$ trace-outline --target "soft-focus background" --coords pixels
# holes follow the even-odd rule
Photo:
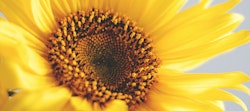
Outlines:
[[[241,71],[250,75],[250,43],[247,44],[237,48],[230,52],[219,56],[209,61],[203,65],[189,72],[222,72],[237,71]],[[245,20],[236,31],[244,29],[246,29],[250,30],[250,0],[242,0],[241,3],[236,6],[231,12],[236,12],[241,14],[245,16]],[[231,90],[229,91],[235,94],[245,102],[249,109],[250,109],[250,95],[248,95],[244,93],[237,91]],[[236,104],[230,102],[226,102],[226,111],[243,111],[243,109]],[[190,0],[186,6],[187,7],[195,3],[197,3],[198,0]],[[228,0],[214,0],[214,4],[217,3],[219,3]],[[245,84],[250,88],[250,82],[248,83]]]
[[[239,71],[241,71],[250,75],[250,43],[243,46],[237,48],[230,52],[219,56],[213,59],[199,67],[198,68],[191,71],[189,72],[215,72],[213,73],[220,72]],[[244,29],[246,29],[250,30],[250,0],[242,0],[242,2],[234,8],[231,12],[236,12],[241,14],[245,16],[245,20],[236,31]],[[231,90],[229,91],[235,94],[240,98],[243,99],[250,110],[250,99],[249,95],[246,94],[238,91]],[[236,104],[230,102],[226,102],[226,111],[243,111],[243,109]],[[189,0],[189,1],[185,7],[182,9],[184,9],[198,2],[198,0]],[[214,0],[213,4],[219,3],[222,2],[227,0]],[[250,88],[250,82],[248,83],[245,84]],[[4,16],[1,14],[0,12],[0,16]]]

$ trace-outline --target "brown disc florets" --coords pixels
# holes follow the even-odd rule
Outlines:
[[[111,100],[118,99],[126,101],[129,106],[135,105],[145,101],[147,92],[156,81],[155,73],[159,63],[159,61],[152,51],[153,47],[151,45],[148,35],[145,34],[141,28],[135,26],[135,23],[126,17],[115,14],[109,11],[92,10],[88,11],[79,11],[62,18],[58,19],[58,28],[49,39],[47,46],[49,50],[48,53],[48,59],[53,70],[53,74],[60,85],[68,87],[74,96],[80,96],[87,99],[92,102],[96,102],[102,105]]]

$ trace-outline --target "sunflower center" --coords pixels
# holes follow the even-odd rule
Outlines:
[[[88,11],[79,11],[68,15],[68,16],[58,19],[58,28],[49,39],[47,44],[48,50],[48,60],[51,64],[54,75],[59,84],[68,87],[72,92],[73,96],[80,96],[87,99],[92,102],[96,102],[102,105],[111,100],[118,99],[126,101],[129,106],[135,105],[145,101],[147,92],[149,91],[151,87],[156,81],[156,69],[160,62],[152,52],[153,48],[149,40],[149,36],[144,33],[142,29],[136,26],[134,22],[130,20],[126,17],[115,14],[109,11],[102,11],[93,9]]]

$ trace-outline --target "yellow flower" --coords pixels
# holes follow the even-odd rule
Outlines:
[[[221,53],[246,43],[250,40],[250,32],[246,31],[232,32],[242,22],[243,17],[238,14],[227,12],[240,1],[238,0],[232,0],[213,6],[209,6],[210,0],[203,0],[199,3],[185,10],[180,12],[180,8],[185,4],[186,0],[81,0],[2,0],[0,4],[0,10],[6,17],[8,21],[0,20],[0,47],[1,49],[0,56],[4,60],[0,65],[1,82],[9,89],[21,89],[21,92],[16,94],[5,104],[1,110],[6,111],[18,111],[22,110],[31,111],[79,110],[88,111],[127,111],[163,111],[220,111],[224,110],[223,101],[231,101],[240,105],[245,110],[247,110],[246,104],[235,96],[222,89],[228,88],[236,89],[250,94],[250,91],[242,83],[250,80],[248,76],[239,72],[215,74],[184,74],[182,72],[195,67],[215,56]]]

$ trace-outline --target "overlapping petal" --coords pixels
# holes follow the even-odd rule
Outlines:
[[[42,48],[43,44],[39,45],[41,47],[35,47],[34,43],[38,43],[40,42],[36,42],[33,36],[21,28],[10,23],[5,21],[1,21],[0,23],[1,27],[0,34],[1,38],[0,39],[0,48],[1,50],[0,55],[1,59],[0,68],[0,73],[1,77],[0,80],[8,86],[5,87],[13,89],[11,88],[30,87],[38,87],[34,84],[40,84],[40,85],[44,84],[53,85],[49,81],[53,82],[52,78],[48,77],[41,77],[41,75],[45,75],[49,73],[51,71],[46,60],[40,55],[38,49],[36,52],[36,49]],[[34,40],[33,42],[28,41],[29,39]],[[10,80],[14,81],[16,82],[11,82]],[[38,80],[34,79],[37,78]],[[32,84],[34,85],[29,85]]]
[[[32,0],[31,3],[32,9],[32,13],[35,24],[39,29],[41,32],[45,33],[44,35],[46,36],[42,37],[38,37],[41,39],[45,41],[46,39],[47,41],[47,39],[50,34],[51,33],[56,29],[57,25],[55,17],[52,11],[51,5],[49,0]]]
[[[176,15],[170,22],[166,24],[159,30],[152,32],[152,35],[158,53],[163,62],[166,67],[184,71],[194,68],[202,63],[215,56],[241,45],[246,43],[250,40],[249,31],[232,32],[236,29],[243,20],[243,18],[240,14],[228,13],[226,12],[240,1],[231,0],[221,4],[211,7],[207,7],[206,1],[201,2],[201,3],[190,8]]]
[[[53,109],[53,111],[61,111],[64,107],[64,106],[69,100],[71,95],[69,91],[67,89],[60,87],[54,87],[50,88],[44,89],[29,91],[23,91],[17,94],[7,103],[6,103],[1,111],[19,111],[21,110],[26,111],[49,111]]]
[[[219,101],[229,101],[234,102],[238,104],[246,111],[247,111],[247,107],[243,101],[237,97],[223,90],[226,88],[230,88],[240,90],[249,94],[249,89],[241,85],[241,84],[250,80],[250,77],[244,74],[237,72],[226,73],[216,74],[185,74],[167,69],[163,69],[163,70],[159,72],[159,77],[160,76],[158,84],[155,85],[153,90],[149,94],[149,99],[146,104],[149,105],[150,109],[155,110],[182,110],[187,111],[191,110],[206,111],[222,111],[223,107]],[[160,103],[159,105],[155,105],[156,101]]]
[[[93,108],[90,102],[88,101],[86,100],[88,99],[83,99],[80,97],[71,97],[67,104],[67,106],[66,104],[63,110],[66,111],[71,111],[69,110],[76,111],[86,111],[84,110],[89,111],[93,111]]]
[[[126,101],[118,100],[114,100],[110,102],[106,105],[106,106],[103,111],[117,111],[115,110],[124,111],[128,111],[128,107],[126,103],[124,102]]]
[[[35,23],[32,12],[31,1],[33,0],[24,0],[20,1],[12,0],[2,0],[0,3],[0,10],[5,16],[8,20],[9,21],[17,25],[18,25],[29,32],[30,33],[36,37],[41,37],[42,33],[39,29]],[[17,13],[17,12],[21,12],[22,13]]]

